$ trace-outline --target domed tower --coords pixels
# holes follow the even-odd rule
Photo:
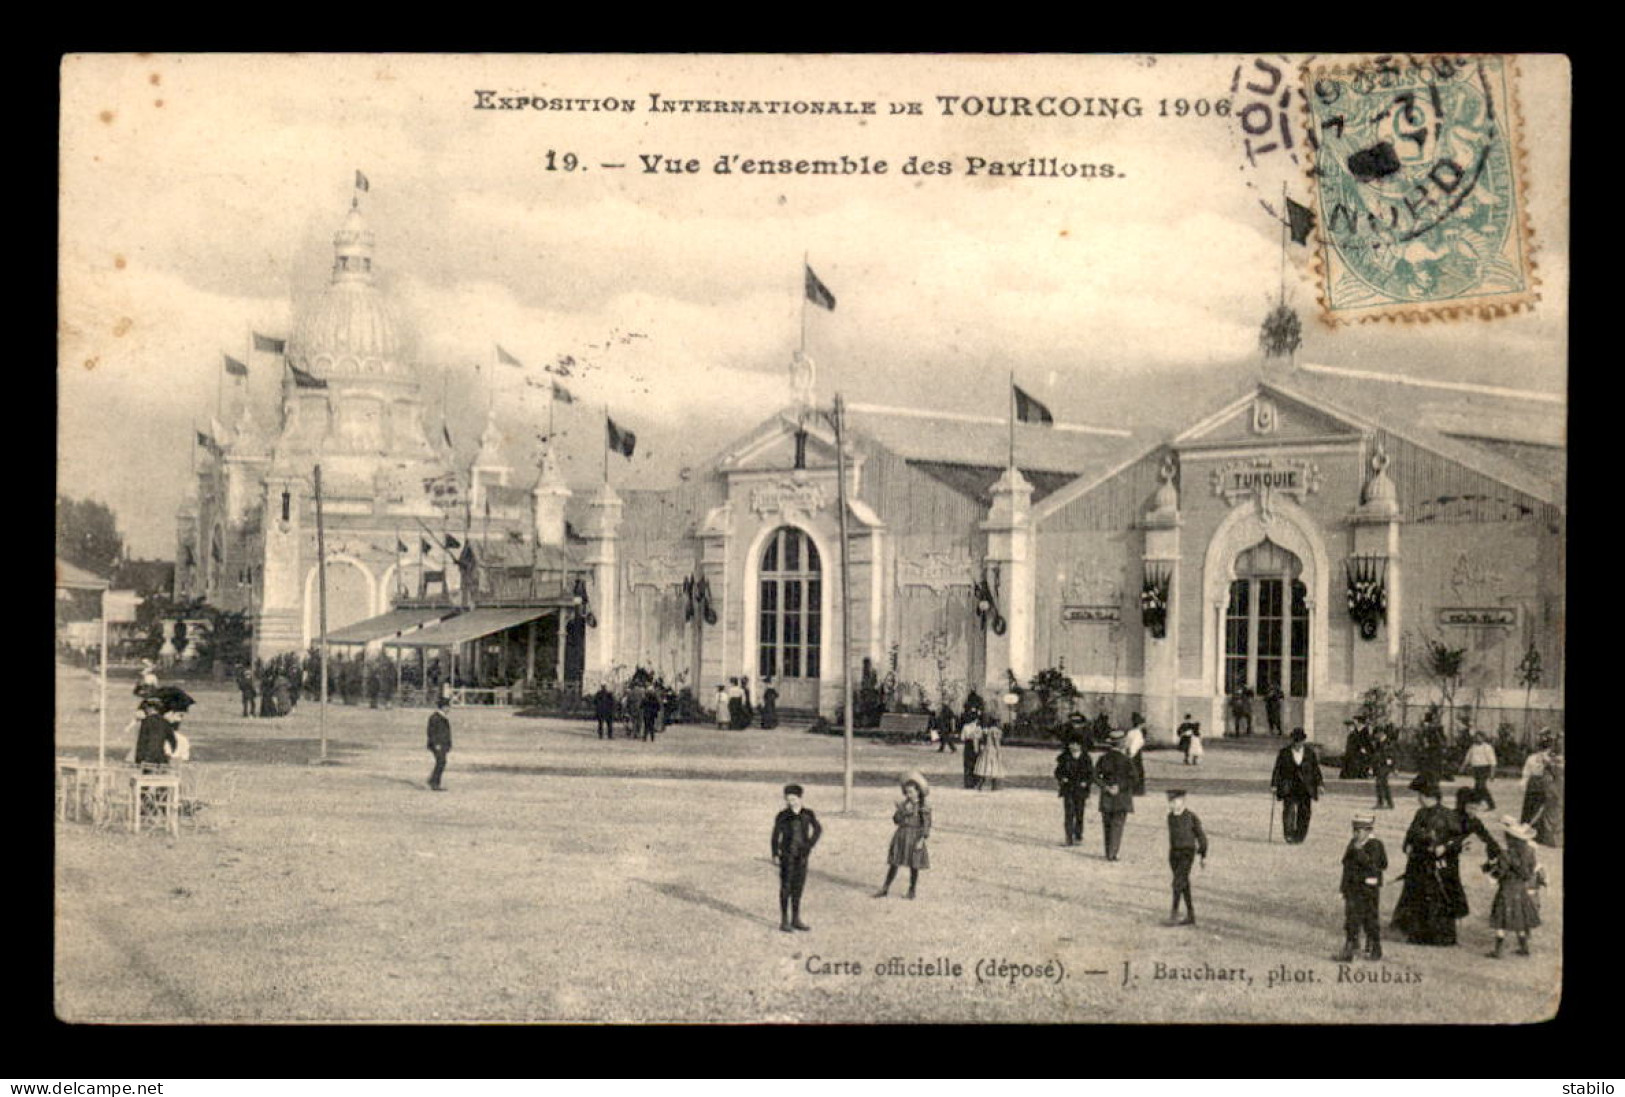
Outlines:
[[[321,296],[299,314],[286,350],[291,367],[283,385],[282,429],[274,450],[277,466],[306,466],[319,460],[335,491],[372,484],[381,468],[435,462],[436,455],[425,434],[419,382],[408,358],[411,344],[404,323],[376,285],[373,261],[374,237],[356,203],[334,236],[334,261],[330,283]]]
[[[336,628],[383,611],[394,592],[405,586],[399,543],[418,543],[408,532],[423,524],[440,529],[446,517],[436,500],[445,503],[453,474],[445,456],[430,445],[424,430],[424,407],[406,326],[375,283],[373,236],[357,203],[352,205],[335,236],[331,280],[319,297],[299,309],[288,341],[280,424],[261,483],[262,595],[257,604],[257,649],[261,654],[303,649],[317,633],[316,519],[313,469],[320,465],[325,512],[329,628]]]

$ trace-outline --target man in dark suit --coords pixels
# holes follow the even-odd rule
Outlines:
[[[1382,957],[1380,935],[1380,893],[1383,876],[1388,866],[1385,848],[1373,835],[1374,817],[1370,815],[1356,815],[1353,821],[1353,836],[1343,856],[1340,891],[1345,903],[1345,942],[1343,950],[1335,959],[1340,962],[1351,962],[1364,935],[1367,959],[1378,960]]]
[[[1058,794],[1063,802],[1066,847],[1076,845],[1082,841],[1084,826],[1084,815],[1093,780],[1093,766],[1080,736],[1072,735],[1058,757],[1054,773],[1058,788]]]
[[[427,748],[435,758],[435,766],[428,779],[428,787],[435,791],[444,791],[441,782],[449,752],[452,748],[451,726],[445,712],[449,704],[449,698],[442,696],[436,699],[437,709],[429,717],[427,727]]]
[[[242,715],[246,718],[251,718],[255,716],[255,708],[256,692],[254,674],[252,669],[246,662],[238,666],[235,676],[236,684],[239,690],[242,704]]]
[[[1283,803],[1283,833],[1287,843],[1302,843],[1309,829],[1312,801],[1318,798],[1323,779],[1314,749],[1306,743],[1306,734],[1299,728],[1293,731],[1290,744],[1278,753],[1271,779],[1271,786],[1276,798]]]
[[[1271,735],[1278,736],[1282,734],[1282,724],[1284,695],[1279,684],[1272,684],[1265,694],[1266,715]]]
[[[661,698],[659,693],[652,687],[644,691],[641,704],[642,716],[642,740],[652,743],[659,728],[661,714]]]
[[[595,716],[597,724],[597,737],[603,740],[606,736],[610,739],[614,738],[615,697],[606,684],[601,684],[593,699]]]
[[[1133,812],[1133,799],[1135,783],[1135,768],[1126,751],[1126,734],[1121,731],[1113,731],[1109,737],[1109,749],[1095,766],[1095,782],[1101,789],[1098,805],[1102,817],[1106,860],[1117,861],[1128,814]]]
[[[802,805],[803,788],[799,785],[791,784],[784,787],[785,808],[776,815],[771,842],[772,860],[780,868],[781,883],[779,895],[781,918],[780,931],[811,930],[800,918],[800,905],[806,879],[809,855],[822,835],[822,828],[814,813]]]

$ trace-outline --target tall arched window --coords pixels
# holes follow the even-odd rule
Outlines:
[[[769,537],[761,556],[758,643],[758,676],[779,679],[818,679],[821,673],[822,627],[821,614],[821,561],[816,547],[803,531],[792,527],[780,527]]]
[[[1277,684],[1287,697],[1307,697],[1308,671],[1308,618],[1306,586],[1298,579],[1302,565],[1294,554],[1266,539],[1238,557],[1225,616],[1225,691],[1232,694],[1245,685],[1261,696]]]

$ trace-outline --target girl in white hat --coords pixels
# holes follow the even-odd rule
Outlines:
[[[1544,875],[1538,864],[1534,845],[1535,829],[1508,816],[1502,820],[1507,840],[1506,847],[1490,867],[1500,883],[1491,907],[1491,924],[1495,931],[1495,946],[1489,957],[1498,959],[1503,955],[1506,931],[1511,930],[1517,937],[1517,955],[1529,956],[1529,932],[1540,925],[1538,892],[1545,884]]]
[[[931,810],[927,803],[929,787],[924,777],[917,772],[909,772],[899,780],[904,799],[897,803],[893,818],[896,828],[888,852],[888,869],[884,884],[874,897],[882,898],[887,895],[900,867],[906,865],[910,871],[907,899],[915,899],[919,872],[930,865],[927,843],[932,823]]]

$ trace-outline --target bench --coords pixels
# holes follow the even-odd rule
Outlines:
[[[930,716],[922,713],[895,713],[889,712],[881,714],[879,729],[887,742],[913,742],[928,739]]]

